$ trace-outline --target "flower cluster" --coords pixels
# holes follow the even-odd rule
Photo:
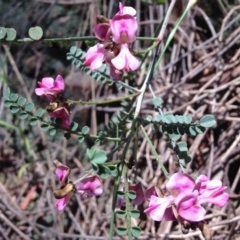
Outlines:
[[[61,183],[60,189],[54,191],[54,195],[57,200],[55,204],[56,208],[60,211],[64,209],[69,201],[73,193],[77,192],[80,196],[81,200],[82,199],[90,198],[94,196],[98,196],[102,194],[103,190],[102,184],[98,176],[95,175],[87,177],[79,181],[75,184],[73,182],[69,181],[68,180],[71,170],[66,166],[60,163],[59,161],[55,160],[54,163],[56,167],[56,168],[55,172],[58,178]]]
[[[182,219],[191,222],[199,222],[203,220],[205,216],[206,212],[202,205],[209,203],[222,207],[226,204],[229,198],[229,194],[225,193],[227,186],[222,186],[222,182],[219,180],[209,180],[205,175],[201,175],[195,180],[190,176],[186,174],[180,173],[174,173],[170,178],[166,185],[166,188],[169,194],[164,197],[159,197],[155,188],[153,187],[147,190],[145,194],[145,198],[149,201],[149,207],[145,211],[145,213],[149,214],[152,219],[156,221],[161,221],[162,219],[169,220]]]
[[[42,79],[42,82],[38,82],[39,88],[35,88],[35,93],[40,96],[45,95],[48,99],[50,102],[49,106],[46,108],[48,112],[50,117],[53,118],[61,119],[61,126],[65,128],[69,128],[70,124],[70,116],[69,103],[64,100],[61,96],[60,94],[63,92],[65,87],[64,82],[62,76],[58,75],[54,81],[54,79],[50,77],[46,77]]]
[[[85,64],[89,66],[91,70],[99,69],[104,61],[107,63],[110,69],[110,73],[113,78],[117,80],[121,80],[124,71],[135,71],[139,67],[140,63],[138,59],[131,53],[131,45],[136,39],[137,32],[138,28],[136,17],[136,10],[131,7],[126,7],[121,3],[119,3],[119,12],[110,20],[102,16],[98,16],[99,23],[95,25],[93,31],[97,38],[104,43],[98,43],[94,46],[89,48],[86,55]]]

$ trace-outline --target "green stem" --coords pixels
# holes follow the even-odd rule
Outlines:
[[[101,101],[93,101],[95,102],[87,101],[83,101],[81,100],[77,101],[68,99],[67,102],[70,103],[78,104],[89,105],[102,105],[111,103],[126,100],[124,99],[128,99],[139,95],[140,93],[141,92],[138,92],[134,93],[130,95],[121,97],[114,99],[107,100]]]
[[[37,40],[34,40],[30,38],[17,39],[12,41],[0,40],[0,43],[5,44],[12,44],[10,43],[16,44],[33,43],[42,42],[47,44],[57,42],[74,42],[78,41],[95,40],[99,40],[94,36],[85,36],[81,37],[74,37],[56,38],[49,38]],[[148,41],[146,40],[153,41],[158,39],[154,37],[137,37],[137,40]]]
[[[166,178],[168,178],[168,174],[169,175],[167,171],[159,157],[158,154],[155,149],[151,141],[148,136],[148,135],[145,130],[144,128],[140,123],[140,127],[148,143],[153,154],[156,158],[156,159],[158,162],[158,163],[160,166]]]
[[[127,174],[128,167],[127,169],[126,163],[123,168],[124,184],[125,197],[126,211],[127,212],[126,216],[127,220],[128,236],[128,240],[131,240],[132,238],[132,234],[130,230],[131,226],[131,215],[129,214],[131,206],[130,200],[127,193],[128,193],[129,189],[129,184]]]

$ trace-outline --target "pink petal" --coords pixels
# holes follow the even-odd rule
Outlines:
[[[151,196],[153,195],[157,197],[158,197],[158,196],[155,186],[148,188],[145,192],[145,199],[148,201],[150,201]]]
[[[54,79],[50,77],[45,77],[44,79],[43,77],[41,84],[40,82],[38,83],[39,85],[42,84],[41,88],[42,87],[45,86],[46,88],[50,88],[54,86]]]
[[[72,194],[68,194],[66,197],[59,199],[56,200],[55,205],[58,210],[61,211],[65,208],[70,199],[71,195]]]
[[[69,168],[67,166],[61,165],[57,167],[55,171],[55,173],[57,176],[60,182],[61,180],[61,182],[67,177],[68,177],[67,175],[69,171]]]
[[[60,118],[62,119],[61,126],[67,128],[71,127],[70,126],[70,116],[68,110],[63,107],[59,107],[61,108],[58,108],[52,112],[49,112],[49,116],[52,118]]]
[[[157,197],[153,195],[150,199],[149,206],[144,212],[147,214],[149,214],[152,219],[156,221],[161,221],[164,217],[166,209],[171,206],[172,201],[168,198],[163,198]]]
[[[130,70],[134,71],[140,66],[140,62],[133,56],[129,50],[128,45],[126,44],[121,44],[121,50],[119,54],[114,58],[113,57],[112,61],[111,61],[115,68],[119,70],[124,70],[128,71]]]
[[[97,68],[101,67],[102,63],[104,60],[104,49],[102,44],[97,44],[94,46],[89,48],[88,52],[87,50],[85,61],[84,64],[88,66],[90,65],[90,69],[92,70],[99,69]]]
[[[113,37],[113,41],[117,43],[131,43],[135,41],[136,39],[137,32],[138,28],[138,26],[137,22],[135,18],[129,15],[125,15],[121,16],[122,15],[116,15],[110,22],[110,24]]]
[[[138,205],[140,205],[144,200],[144,193],[142,188],[140,184],[135,184],[137,185],[131,185],[129,186],[129,190],[133,191],[136,193],[136,197],[137,198],[133,199],[132,203]]]
[[[90,176],[80,181],[77,186],[77,191],[81,194],[83,198],[89,198],[93,196],[98,196],[102,194],[103,190],[102,184],[100,180],[97,176]]]
[[[204,208],[197,204],[197,198],[198,196],[197,191],[193,193],[188,195],[182,198],[182,200],[178,203],[177,207],[177,211],[178,213],[182,218],[187,220],[190,221],[196,222],[204,220],[204,219],[206,212]]]
[[[93,29],[93,31],[97,38],[103,41],[105,41],[107,37],[110,27],[110,24],[106,23],[98,23],[100,24],[96,24]]]
[[[166,189],[171,192],[171,194],[175,195],[179,194],[190,193],[194,190],[195,184],[195,183],[194,179],[190,176],[189,175],[178,172],[178,173],[173,174],[170,178],[166,185]]]
[[[36,88],[35,90],[35,94],[39,96],[44,95],[45,95],[45,89],[43,88]]]
[[[121,80],[123,75],[123,73],[114,67],[112,63],[111,62],[108,64],[110,69],[110,73],[111,77],[115,79],[116,80]]]
[[[136,10],[132,7],[127,7],[125,6],[121,3],[119,3],[119,12],[115,15],[121,15],[128,14],[132,16],[135,16],[136,14]]]
[[[63,91],[65,86],[64,85],[64,81],[61,75],[58,75],[55,80],[54,85],[54,87],[53,88],[59,91]]]

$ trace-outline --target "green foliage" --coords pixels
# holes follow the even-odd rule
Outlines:
[[[32,103],[27,103],[25,106],[26,111],[31,112],[32,112],[32,111],[34,108],[34,104]]]
[[[70,48],[70,52],[67,53],[67,59],[72,61],[73,64],[78,68],[83,71],[97,81],[99,81],[103,83],[103,84],[106,83],[110,85],[112,85],[114,81],[112,80],[110,76],[109,69],[106,65],[107,64],[103,64],[101,68],[100,68],[96,71],[91,71],[89,67],[84,65],[85,57],[86,53],[79,48],[78,48],[74,46]]]
[[[30,125],[34,126],[35,125],[37,124],[38,118],[34,117],[31,117],[29,120]]]
[[[117,211],[117,217],[121,219],[125,218],[127,214],[127,212],[122,210],[118,210],[120,211]]]
[[[72,122],[70,126],[70,128],[72,131],[76,131],[78,127],[78,123],[74,122]]]
[[[41,39],[43,35],[43,31],[41,27],[37,26],[35,27],[31,27],[28,32],[29,35],[31,39],[35,40],[39,40]]]
[[[160,98],[154,98],[153,101],[153,103],[156,108],[161,106],[163,102],[164,101]]]
[[[127,194],[128,198],[133,200],[134,199],[136,198],[136,194],[135,191],[129,191]]]
[[[17,34],[15,29],[11,28],[5,28],[0,26],[0,40],[12,41],[16,39]]]
[[[130,230],[133,236],[135,237],[139,237],[141,234],[141,229],[138,227],[132,227]]]
[[[55,136],[56,132],[57,134],[57,129],[52,127],[50,129],[49,127],[49,132],[50,136]]]
[[[126,227],[117,227],[117,233],[122,236],[122,235],[126,235],[128,231]]]
[[[37,110],[35,115],[40,118],[43,117],[44,113],[45,115],[45,110],[41,108],[37,109]]]
[[[129,212],[131,217],[134,218],[139,218],[140,214],[139,210],[134,210],[136,209],[132,210]]]
[[[201,127],[203,127],[207,128],[212,127],[216,124],[216,120],[215,120],[214,116],[209,114],[210,115],[206,115],[201,118],[199,123]]]
[[[83,135],[87,135],[88,134],[90,130],[88,126],[84,126],[82,129],[82,133]]]

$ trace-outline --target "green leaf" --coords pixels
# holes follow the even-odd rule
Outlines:
[[[35,125],[37,124],[38,120],[36,117],[31,117],[29,120],[30,125],[34,126]]]
[[[74,122],[72,122],[70,126],[70,129],[73,131],[77,130],[78,126],[78,123]]]
[[[111,172],[107,166],[101,165],[97,165],[98,169],[97,173],[101,178],[106,179],[110,177],[111,176]]]
[[[76,51],[77,51],[77,47],[76,46],[72,46],[70,49],[70,53],[73,55],[75,55]]]
[[[19,118],[23,120],[27,118],[28,117],[28,113],[24,111],[23,111],[19,113]]]
[[[214,116],[209,114],[210,115],[205,115],[205,116],[201,118],[199,124],[203,127],[207,128],[212,127],[216,124],[216,120],[215,120]]]
[[[105,162],[107,159],[106,152],[102,150],[101,150],[97,152],[96,152],[93,157],[92,161],[97,164],[101,164]]]
[[[192,121],[192,117],[190,116],[183,116],[183,120],[185,124],[190,124]]]
[[[161,122],[162,120],[162,116],[159,114],[158,113],[155,117],[155,121],[157,122]]]
[[[45,110],[41,108],[38,108],[35,115],[41,118],[44,114],[45,112]]]
[[[50,128],[49,131],[50,136],[55,136],[56,132],[57,134],[57,129],[55,128]]]
[[[17,102],[18,105],[22,107],[23,106],[24,106],[26,102],[26,98],[22,97],[19,97],[18,101]]]
[[[26,111],[31,112],[33,110],[34,106],[34,104],[32,103],[27,103],[25,106]]]
[[[4,27],[0,27],[0,39],[4,39],[6,35],[7,32],[5,28]]]
[[[193,136],[196,136],[198,134],[195,132],[195,128],[192,126],[191,125],[188,129],[190,134]]]
[[[111,176],[116,177],[118,175],[118,171],[115,165],[108,165],[108,167],[111,172]]]
[[[16,30],[12,28],[6,28],[6,36],[5,37],[6,41],[13,41],[16,37],[17,33],[16,35]]]
[[[171,133],[173,134],[168,134],[168,135],[171,140],[176,141],[180,139],[181,135],[179,134]]]
[[[177,145],[178,148],[180,152],[188,151],[188,150],[186,142],[180,141],[182,142],[178,142]]]
[[[141,234],[141,229],[138,227],[132,227],[130,230],[133,236],[135,237],[139,237]]]
[[[14,114],[18,112],[19,111],[19,107],[15,105],[11,105],[10,107],[10,111]]]
[[[92,160],[94,156],[97,151],[98,150],[96,146],[92,146],[91,149],[87,149],[87,157],[91,160]]]
[[[178,123],[183,124],[184,122],[183,116],[175,115],[177,116],[175,116],[178,122]]]
[[[124,197],[125,193],[122,191],[118,190],[117,192],[117,196],[121,198],[122,197]]]
[[[146,118],[147,121],[150,122],[152,121],[152,116],[150,115],[149,114]]]
[[[35,27],[31,27],[28,32],[28,33],[31,39],[32,38],[34,40],[38,40],[42,38],[43,34],[43,31],[41,27],[37,26]]]
[[[12,101],[8,100],[5,100],[4,105],[4,106],[8,108],[13,104]]]
[[[122,219],[125,218],[127,214],[126,211],[120,210],[118,211],[117,212],[117,217]]]
[[[195,126],[195,131],[200,134],[204,133],[205,129],[205,128],[199,125],[200,126]]]
[[[153,101],[154,107],[156,107],[156,108],[161,106],[163,102],[164,101],[160,98],[154,98]]]
[[[130,212],[130,216],[133,218],[139,218],[140,214],[141,213],[137,210],[131,210]]]
[[[122,235],[126,235],[128,230],[126,229],[128,228],[122,227],[117,227],[117,233],[122,236]]]
[[[8,87],[4,90],[3,95],[3,96],[5,100],[9,100],[10,94],[10,88]]]
[[[42,123],[41,126],[42,131],[47,131],[49,129],[49,125],[45,123]]]
[[[88,126],[84,126],[82,129],[82,133],[85,135],[89,133],[89,129],[90,130]]]
[[[132,200],[136,198],[136,194],[135,191],[129,191],[127,194],[128,198]]]
[[[80,136],[79,138],[78,136],[78,142],[80,143],[84,142],[84,137]]]
[[[11,93],[10,96],[10,100],[14,101],[13,102],[17,101],[18,97],[18,94],[14,93]]]

